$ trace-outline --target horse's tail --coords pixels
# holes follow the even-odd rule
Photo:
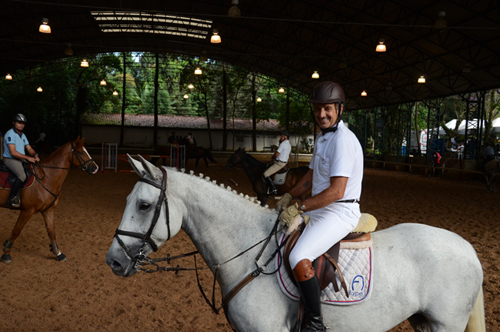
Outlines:
[[[211,154],[211,152],[207,149],[206,148],[206,153],[209,160],[214,163],[218,163],[216,161]]]
[[[465,332],[486,332],[486,330],[484,304],[483,288],[481,287],[480,291],[476,300],[476,302],[470,315],[468,323]]]

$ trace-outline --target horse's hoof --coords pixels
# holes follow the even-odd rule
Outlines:
[[[10,254],[3,254],[1,257],[1,261],[6,264],[10,264],[12,261]]]
[[[66,262],[67,260],[66,256],[64,254],[60,253],[56,258],[57,261],[61,261]]]

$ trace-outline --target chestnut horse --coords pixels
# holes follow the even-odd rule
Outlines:
[[[89,174],[95,174],[98,170],[98,165],[94,162],[84,146],[84,139],[79,137],[75,140],[67,143],[56,150],[34,167],[35,183],[31,186],[20,191],[21,202],[20,213],[11,235],[11,238],[5,241],[1,261],[7,264],[11,262],[10,252],[14,242],[17,238],[28,221],[36,212],[40,212],[43,216],[45,224],[51,243],[51,250],[56,257],[57,261],[64,261],[67,257],[59,251],[56,241],[56,237],[54,221],[54,211],[59,203],[63,183],[70,169],[81,169],[85,171]],[[0,190],[0,207],[6,208],[10,190]]]
[[[247,153],[244,148],[240,148],[231,155],[226,164],[229,169],[235,165],[240,164],[252,183],[252,187],[257,196],[257,198],[260,202],[262,206],[265,206],[270,195],[268,193],[268,183],[263,179],[263,174],[267,167],[267,165],[259,161]],[[283,195],[289,191],[310,169],[306,166],[303,166],[289,169],[286,178],[285,183],[281,185],[276,185],[276,189],[278,190],[278,195]],[[306,194],[310,197],[310,192]],[[302,197],[304,200],[306,197]]]

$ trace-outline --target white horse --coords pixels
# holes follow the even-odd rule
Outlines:
[[[272,230],[278,213],[263,207],[229,188],[224,188],[209,179],[186,174],[170,169],[159,169],[141,157],[139,162],[129,157],[130,163],[141,178],[127,199],[127,204],[121,223],[105,260],[116,275],[127,277],[137,272],[137,261],[154,251],[182,228],[188,234],[217,279],[224,297],[255,269],[255,258],[261,248],[260,242],[268,237]],[[485,331],[484,310],[482,292],[483,273],[480,262],[473,247],[461,237],[449,231],[420,224],[401,224],[372,234],[374,254],[372,295],[368,301],[350,306],[323,305],[324,323],[335,331],[386,331],[408,319],[415,331],[450,332],[465,331]],[[275,275],[261,274],[235,294],[227,305],[226,316],[236,331],[282,332],[291,330],[296,320],[298,303],[283,295]],[[262,265],[278,246],[273,239],[257,264]],[[275,266],[270,263],[268,273]]]

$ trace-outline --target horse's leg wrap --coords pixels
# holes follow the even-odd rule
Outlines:
[[[11,248],[12,248],[13,244],[13,242],[9,239],[5,241],[3,251],[5,253],[9,253]]]
[[[3,254],[1,257],[1,261],[5,263],[6,264],[12,263],[11,262],[12,260],[10,255],[8,254]]]
[[[55,241],[52,241],[51,244],[51,250],[54,255],[56,255],[56,260],[59,261],[67,261],[65,255],[59,251],[57,244]]]

